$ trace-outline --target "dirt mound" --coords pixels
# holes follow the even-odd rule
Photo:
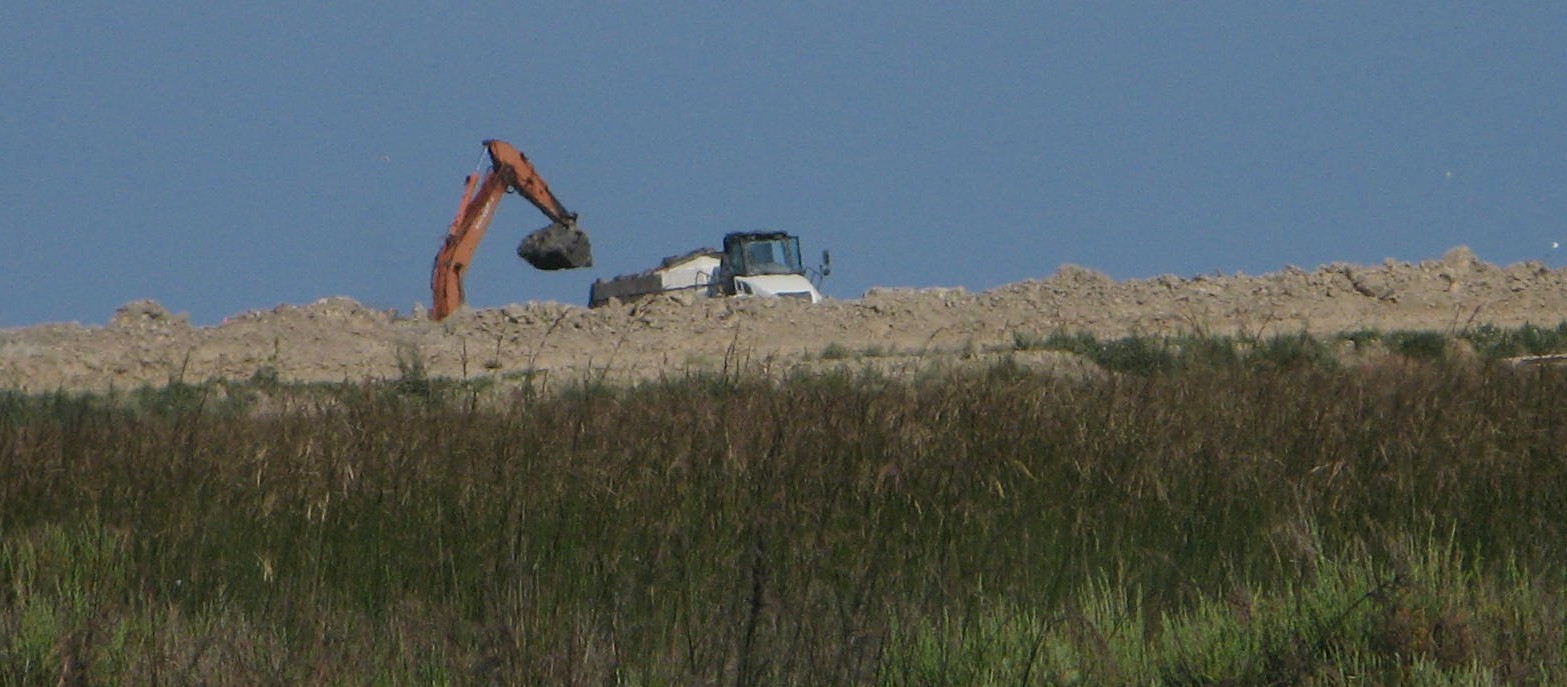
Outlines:
[[[704,299],[675,295],[596,309],[546,302],[458,312],[441,323],[429,322],[421,309],[410,314],[373,310],[345,297],[240,314],[214,327],[197,327],[153,301],[136,301],[121,308],[106,327],[54,324],[0,331],[0,387],[33,391],[122,389],[181,380],[268,378],[286,381],[353,381],[422,375],[462,378],[477,376],[640,379],[741,367],[778,371],[848,362],[893,367],[1005,349],[1020,337],[1036,337],[1058,331],[1087,332],[1103,337],[1189,333],[1264,335],[1304,331],[1321,334],[1367,329],[1455,331],[1484,323],[1507,327],[1528,323],[1554,325],[1567,317],[1567,272],[1531,262],[1498,268],[1460,246],[1436,261],[1365,266],[1336,263],[1308,271],[1293,266],[1267,275],[1168,276],[1119,282],[1091,269],[1067,265],[1048,278],[1015,283],[977,294],[958,288],[869,290],[862,298],[811,305],[791,299]],[[1038,364],[1072,367],[1056,357],[1042,356]]]

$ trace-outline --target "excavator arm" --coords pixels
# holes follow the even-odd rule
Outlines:
[[[491,174],[502,178],[505,184],[528,200],[554,223],[569,224],[576,222],[576,214],[568,211],[553,194],[544,180],[521,152],[507,142],[493,139],[484,142],[492,162]]]
[[[486,140],[485,145],[492,163],[492,168],[481,177],[477,174],[468,175],[459,208],[435,260],[432,272],[433,305],[430,315],[433,320],[444,319],[464,303],[463,279],[478,247],[492,220],[498,203],[508,190],[515,190],[551,220],[551,225],[531,234],[519,248],[519,254],[540,269],[564,269],[591,265],[591,253],[586,234],[576,228],[577,215],[565,209],[533,166],[521,152],[505,141]]]

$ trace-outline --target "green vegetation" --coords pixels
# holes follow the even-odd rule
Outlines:
[[[1527,355],[1547,355],[1567,352],[1567,321],[1549,329],[1529,324],[1516,329],[1502,329],[1488,324],[1465,332],[1463,338],[1470,343],[1487,358],[1502,358]]]
[[[1550,330],[1533,325],[1507,330],[1488,325],[1468,329],[1453,336],[1431,331],[1355,331],[1324,339],[1302,333],[1261,336],[1136,336],[1103,341],[1087,333],[1054,332],[1044,335],[1014,332],[1013,350],[1056,350],[1080,355],[1111,371],[1141,375],[1242,366],[1254,367],[1333,366],[1345,357],[1384,357],[1389,353],[1403,359],[1442,360],[1456,349],[1472,351],[1475,357],[1488,362],[1517,357],[1567,354],[1567,321]]]
[[[1301,334],[1263,340],[1019,338],[1018,349],[1072,349],[1121,374],[1092,379],[1048,377],[1006,360],[990,370],[896,377],[839,371],[784,379],[693,376],[626,388],[588,381],[556,391],[431,379],[412,366],[402,380],[376,385],[289,387],[272,376],[235,384],[183,384],[110,396],[0,394],[0,684],[1257,685],[1559,685],[1567,674],[1567,402],[1567,369],[1495,362],[1520,351],[1551,353],[1560,329],[1468,334],[1475,356],[1453,356],[1450,336],[1363,333],[1323,343]],[[1335,350],[1376,345],[1390,364],[1342,364]]]

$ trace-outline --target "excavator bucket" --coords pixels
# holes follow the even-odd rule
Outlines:
[[[558,270],[592,266],[591,246],[587,233],[579,229],[574,222],[564,223],[557,222],[529,234],[518,246],[518,255],[539,270]]]

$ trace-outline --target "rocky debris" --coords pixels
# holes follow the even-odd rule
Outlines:
[[[172,326],[189,326],[189,316],[183,314],[176,316],[155,300],[144,299],[128,303],[120,307],[111,319],[109,327],[117,329],[133,329],[162,328]]]
[[[119,309],[106,327],[54,324],[0,331],[0,387],[33,391],[118,389],[215,378],[334,382],[398,378],[413,373],[459,378],[483,375],[506,379],[642,379],[743,366],[774,372],[847,364],[898,373],[945,358],[983,363],[1017,353],[1014,343],[1064,332],[1108,337],[1199,333],[1252,335],[1412,329],[1448,331],[1485,324],[1509,327],[1529,323],[1553,326],[1567,318],[1567,272],[1531,262],[1498,268],[1460,246],[1436,260],[1412,263],[1391,260],[1369,266],[1334,263],[1310,271],[1293,266],[1265,275],[1162,276],[1120,282],[1092,269],[1066,264],[1047,278],[1013,283],[975,294],[960,288],[873,288],[856,300],[831,300],[815,305],[792,299],[708,299],[676,294],[594,309],[545,301],[458,312],[440,323],[429,321],[418,308],[412,315],[373,309],[344,296],[242,313],[212,327],[196,327],[153,300],[134,301]],[[1031,356],[1019,364],[1063,370],[1071,367],[1056,356]]]

